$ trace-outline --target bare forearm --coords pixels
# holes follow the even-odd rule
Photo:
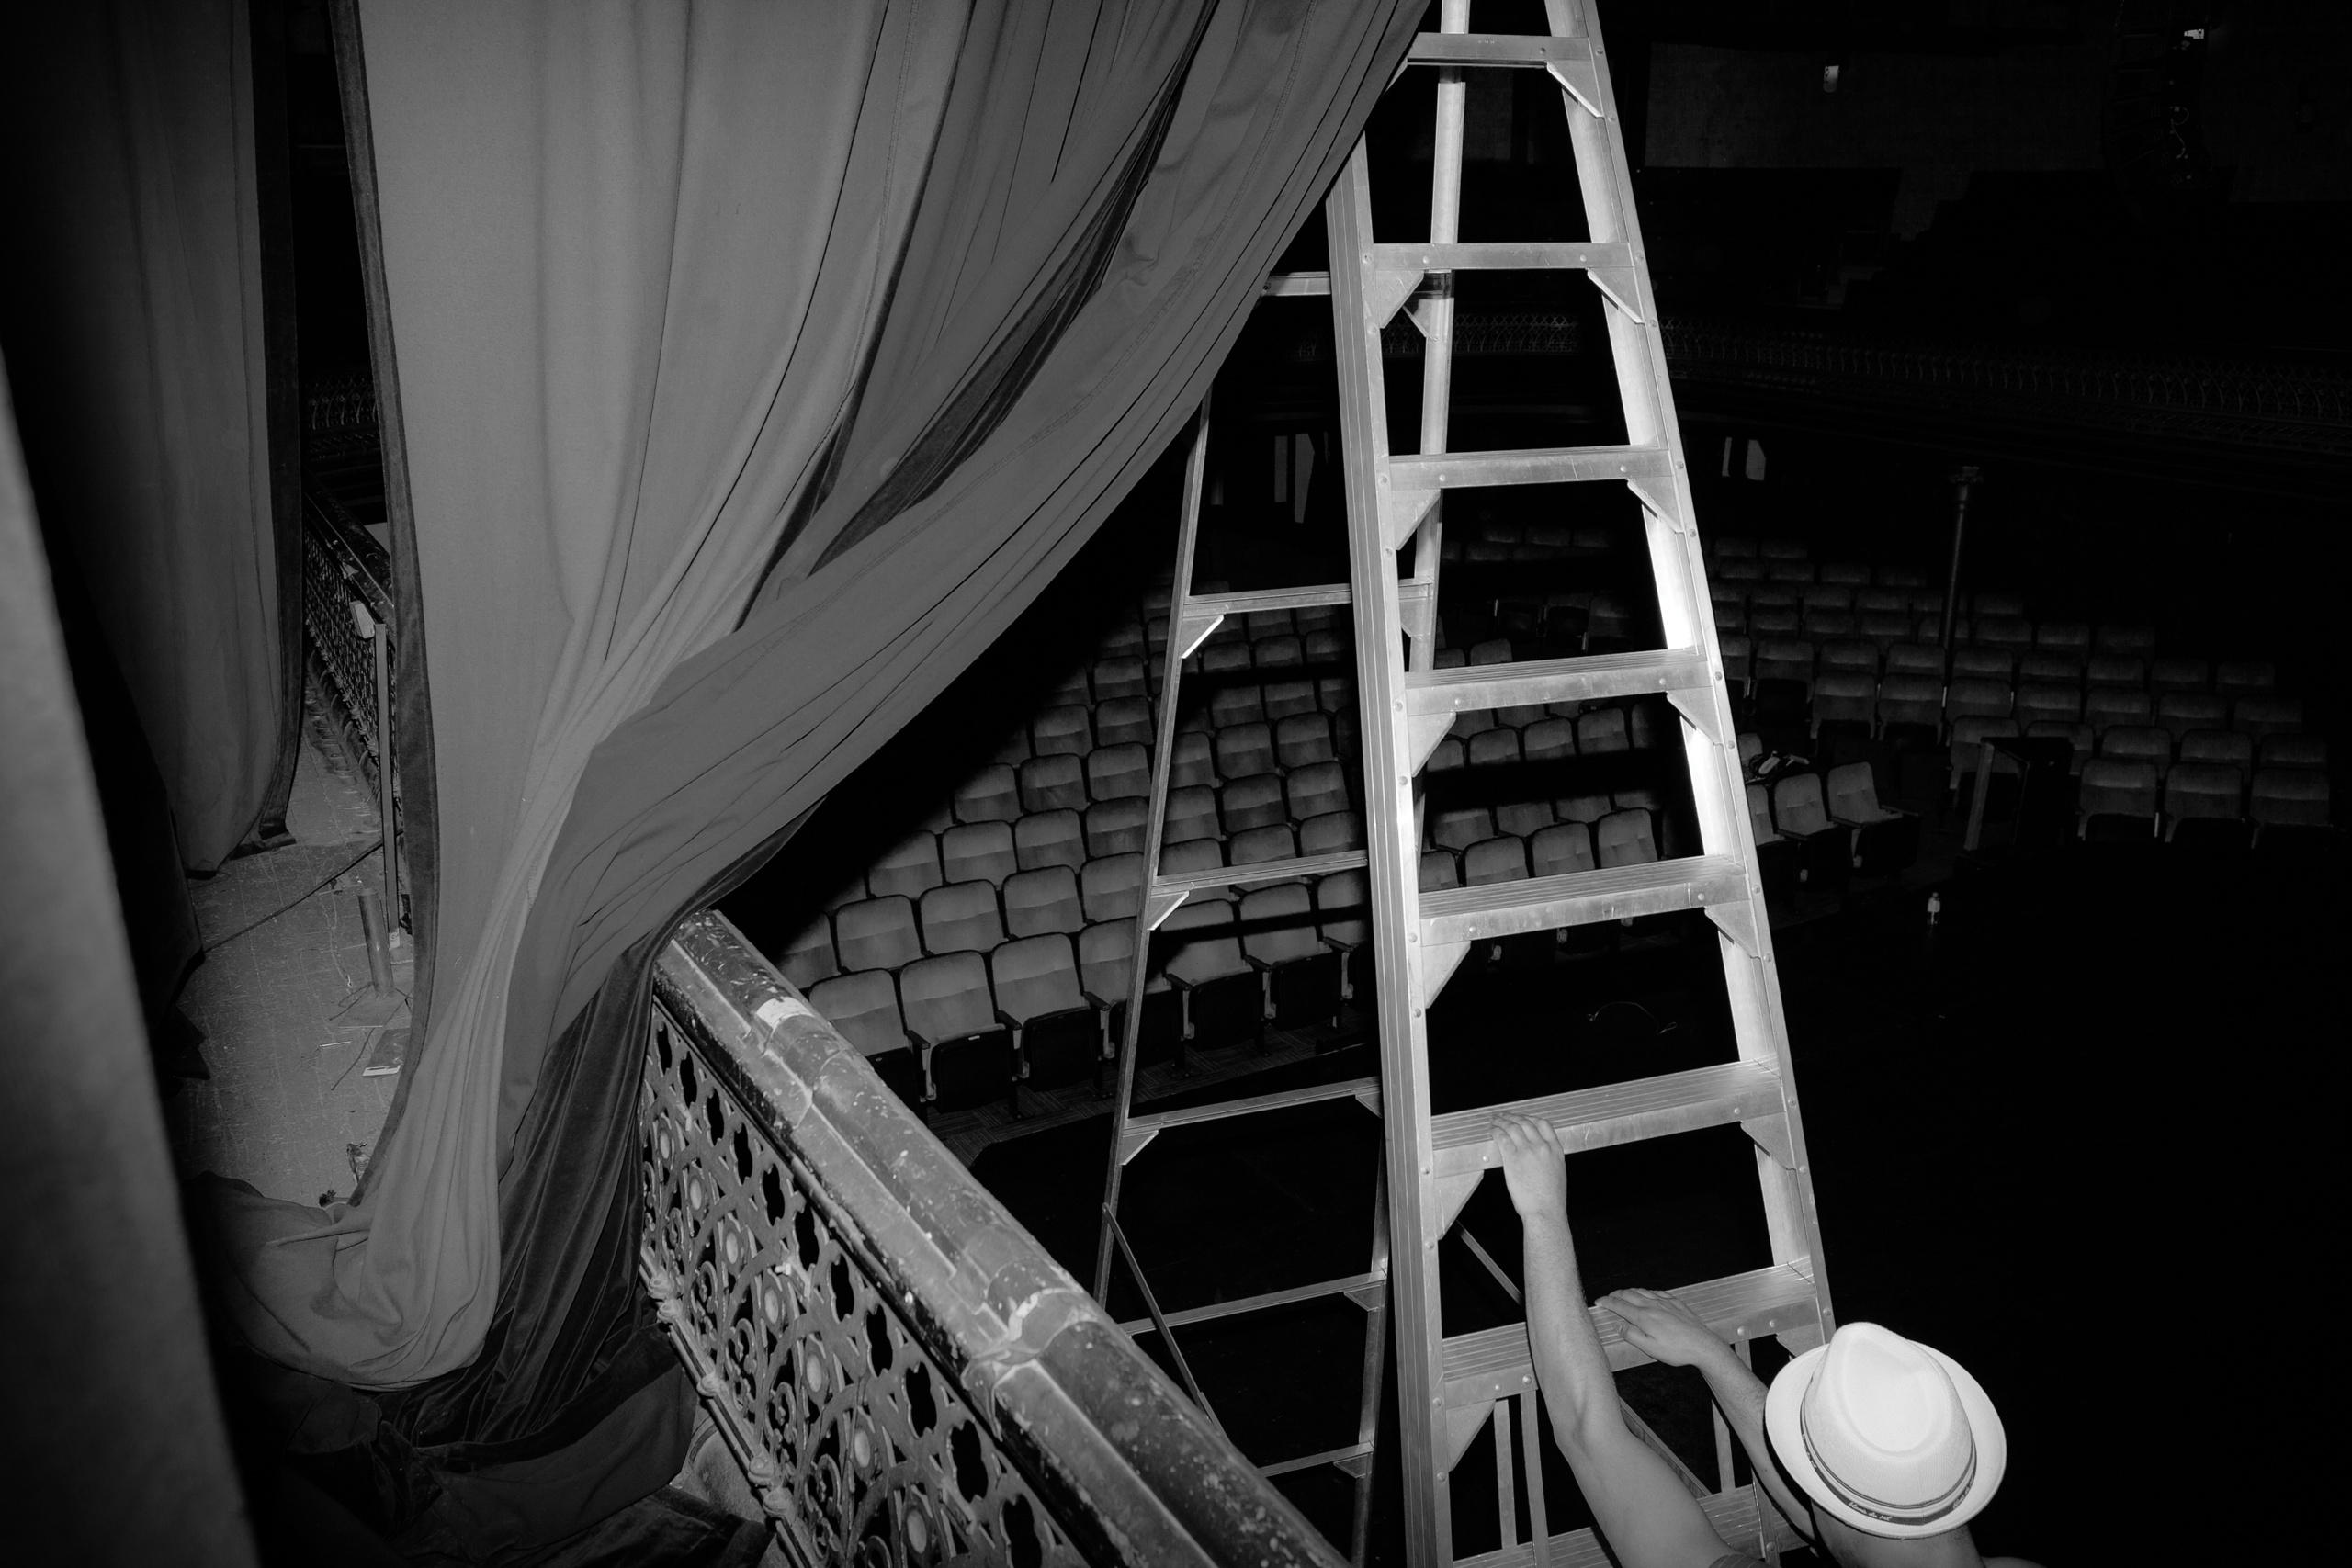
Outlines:
[[[1812,1534],[1809,1510],[1789,1488],[1771,1456],[1764,1426],[1766,1387],[1727,1345],[1717,1355],[1710,1355],[1701,1365],[1709,1389],[1731,1430],[1747,1453],[1752,1470],[1776,1505],[1792,1524],[1808,1535]],[[1725,1475],[1722,1482],[1727,1489],[1731,1479]]]
[[[1555,1434],[1565,1452],[1587,1439],[1600,1421],[1623,1428],[1613,1378],[1591,1322],[1576,1266],[1573,1244],[1564,1217],[1542,1216],[1524,1221],[1525,1274],[1530,1342],[1539,1383],[1552,1409]]]

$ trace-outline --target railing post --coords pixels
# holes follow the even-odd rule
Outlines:
[[[1963,465],[1950,477],[1955,487],[1955,512],[1942,620],[1940,644],[1946,658],[1947,671],[1953,641],[1966,513],[1971,489],[1981,478],[1981,469],[1976,465]]]

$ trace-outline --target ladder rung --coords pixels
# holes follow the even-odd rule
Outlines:
[[[1167,1128],[1279,1110],[1299,1105],[1369,1095],[1376,1110],[1380,1081],[1374,1077],[1301,1088],[1166,1111],[1132,1115],[1126,1125],[1129,1134],[1155,1134]]]
[[[1659,483],[1671,479],[1673,458],[1664,447],[1645,445],[1458,453],[1395,455],[1388,459],[1391,485],[1401,492],[1472,487],[1629,479]]]
[[[1409,63],[1538,67],[1558,62],[1589,62],[1593,57],[1589,39],[1579,37],[1549,37],[1531,35],[1460,33],[1424,33],[1417,35],[1408,57]]]
[[[1520,933],[1739,902],[1747,897],[1747,881],[1736,857],[1710,855],[1430,892],[1421,897],[1422,942],[1429,945],[1493,939]]]
[[[1461,270],[1624,270],[1634,265],[1630,245],[1621,242],[1490,242],[1442,243],[1380,243],[1374,246],[1374,266],[1385,270],[1453,271]]]
[[[1261,289],[1261,297],[1312,297],[1328,296],[1330,291],[1330,276],[1327,270],[1271,274]]]
[[[1384,1285],[1389,1275],[1385,1268],[1358,1274],[1163,1314],[1168,1327],[1172,1328]],[[1153,1328],[1152,1319],[1147,1317],[1120,1323],[1119,1327],[1132,1337]]]
[[[1666,1292],[1690,1308],[1727,1343],[1815,1325],[1819,1320],[1809,1258]],[[1522,1393],[1535,1385],[1525,1325],[1521,1322],[1443,1340],[1442,1382],[1447,1407],[1462,1407]],[[1649,1357],[1624,1340],[1623,1322],[1614,1314],[1595,1306],[1589,1313],[1612,1371],[1647,1363]]]
[[[1356,1443],[1340,1448],[1283,1461],[1260,1468],[1260,1474],[1269,1478],[1317,1466],[1371,1455],[1374,1451],[1374,1445],[1367,1443]]]
[[[1587,701],[1652,693],[1706,689],[1712,682],[1703,653],[1695,648],[1477,666],[1408,673],[1405,678],[1408,713],[1417,716],[1574,700]]]
[[[1806,1543],[1780,1520],[1776,1510],[1766,1510],[1770,1520],[1758,1518],[1756,1488],[1751,1484],[1699,1499],[1700,1506],[1720,1539],[1746,1551],[1757,1539],[1759,1527],[1770,1529],[1782,1551]],[[1613,1568],[1614,1561],[1591,1528],[1550,1536],[1545,1558],[1550,1568]],[[1456,1568],[1533,1568],[1535,1558],[1532,1545],[1523,1542],[1456,1561]]]
[[[1350,585],[1340,584],[1189,596],[1184,600],[1182,613],[1188,615],[1227,615],[1349,604],[1353,596]]]
[[[1318,876],[1339,871],[1360,868],[1367,864],[1366,852],[1360,849],[1206,869],[1156,877],[1150,886],[1151,895],[1185,894],[1209,889],[1302,877]]]
[[[1430,1120],[1435,1176],[1440,1179],[1474,1172],[1498,1164],[1490,1131],[1494,1116],[1507,1111],[1551,1123],[1569,1154],[1782,1112],[1781,1082],[1777,1073],[1761,1062],[1739,1061],[1572,1092],[1435,1116]]]

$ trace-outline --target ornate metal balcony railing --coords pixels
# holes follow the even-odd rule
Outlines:
[[[338,716],[361,768],[373,786],[383,753],[383,738],[379,735],[375,651],[361,636],[350,605],[363,604],[386,637],[387,668],[397,667],[390,631],[394,626],[389,554],[323,486],[306,484],[304,491],[304,622],[308,649],[314,671],[339,711]]]
[[[864,1059],[714,912],[689,919],[660,958],[640,1111],[647,1215],[642,1271],[684,1360],[792,1558],[804,1564],[1062,1563],[1339,1563],[1316,1532],[1204,1419],[880,1081]]]

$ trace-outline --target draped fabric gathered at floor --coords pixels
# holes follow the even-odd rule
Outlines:
[[[668,1478],[686,1393],[637,1290],[635,1097],[649,957],[673,919],[740,876],[1009,626],[1184,425],[1285,241],[1318,201],[1401,57],[1420,6],[1397,0],[1137,0],[1137,4],[503,6],[363,1],[358,6],[434,709],[441,888],[433,1015],[358,1203],[334,1213],[223,1190],[218,1220],[234,1317],[256,1349],[301,1373],[375,1392],[344,1438],[425,1457],[435,1479],[378,1517],[459,1557],[516,1552],[595,1517]]]

